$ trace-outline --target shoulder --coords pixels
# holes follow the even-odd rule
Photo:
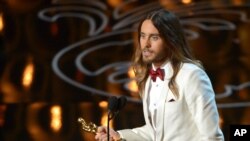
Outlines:
[[[187,63],[183,63],[179,71],[179,73],[177,77],[178,80],[179,78],[179,81],[188,81],[190,82],[192,80],[201,80],[201,79],[205,80],[209,79],[204,69],[199,66],[195,65],[197,64]]]
[[[191,63],[182,63],[180,70],[180,73],[184,73],[188,74],[186,73],[199,72],[206,72],[203,70],[204,69],[199,66],[195,64]]]

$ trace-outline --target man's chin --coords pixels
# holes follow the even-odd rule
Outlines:
[[[151,64],[152,62],[152,60],[147,59],[143,59],[143,62],[146,64]]]

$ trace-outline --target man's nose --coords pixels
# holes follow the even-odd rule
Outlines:
[[[146,41],[146,47],[151,47],[151,43],[149,38],[147,38]]]

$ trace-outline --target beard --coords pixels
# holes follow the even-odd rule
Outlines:
[[[143,48],[142,55],[142,59],[144,63],[148,64],[157,63],[161,63],[165,61],[167,57],[166,53],[165,51],[155,52],[149,49],[145,48],[144,50]]]

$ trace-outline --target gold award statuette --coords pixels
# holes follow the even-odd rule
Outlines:
[[[82,125],[82,129],[87,132],[89,132],[95,134],[96,134],[97,130],[97,125],[92,122],[87,123],[83,118],[79,117],[78,120],[78,122]]]

